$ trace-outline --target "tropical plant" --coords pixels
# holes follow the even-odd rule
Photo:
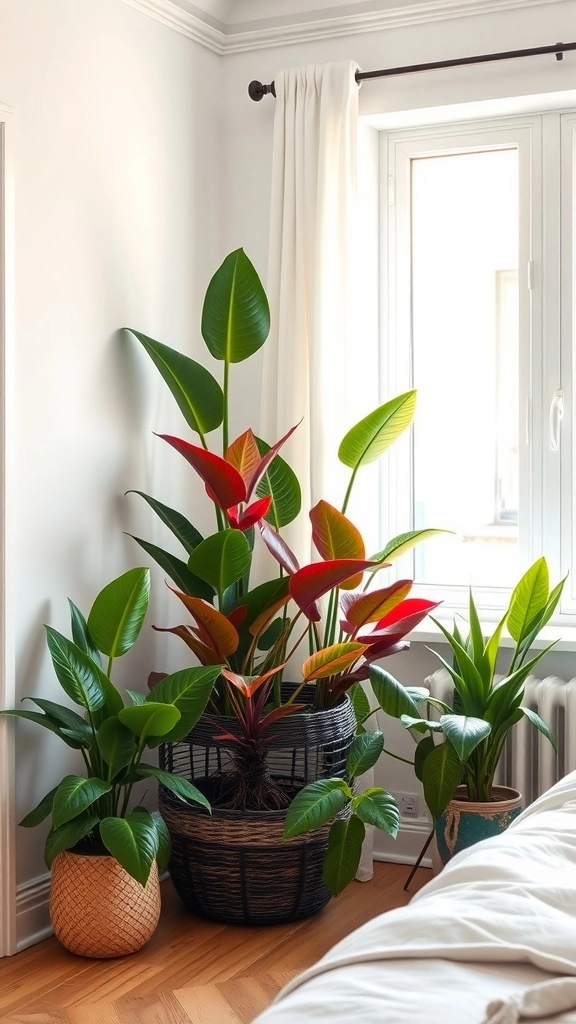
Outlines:
[[[380,666],[370,667],[371,685],[382,710],[400,720],[417,741],[414,763],[417,778],[422,782],[425,800],[433,818],[438,818],[454,795],[458,786],[465,784],[469,800],[484,802],[491,799],[495,774],[509,730],[525,718],[554,745],[554,738],[548,726],[535,711],[523,704],[526,678],[557,641],[553,641],[527,659],[538,635],[551,618],[560,600],[565,578],[550,591],[548,565],[542,556],[528,569],[514,588],[506,611],[489,637],[484,639],[474,597],[470,589],[468,633],[465,637],[455,620],[452,632],[434,620],[451,648],[452,663],[433,650],[455,683],[453,707],[433,697],[423,688],[408,689]],[[503,676],[497,675],[497,661],[504,629],[513,642],[509,665]],[[428,718],[421,715],[422,704],[428,705]],[[430,718],[431,707],[440,712],[439,717]]]
[[[374,590],[373,577],[393,559],[439,531],[429,529],[408,532],[394,538],[381,550],[368,558],[360,532],[345,514],[359,468],[379,458],[411,423],[415,407],[415,391],[400,394],[366,416],[345,434],[337,453],[351,474],[340,510],[321,499],[310,512],[313,542],[320,558],[302,567],[279,531],[295,519],[301,508],[301,491],[297,476],[278,452],[298,426],[294,424],[280,440],[270,446],[249,428],[230,442],[229,412],[231,367],[256,353],[266,341],[270,324],[268,301],[256,270],[242,249],[230,253],[211,279],[203,303],[201,330],[210,355],[224,364],[222,386],[204,366],[181,353],[130,328],[163,377],[199,444],[167,434],[159,435],[188,461],[203,482],[214,509],[216,531],[205,538],[186,516],[145,493],[137,490],[183,547],[183,558],[140,538],[134,538],[167,573],[193,621],[167,629],[182,639],[202,665],[224,665],[230,672],[252,679],[285,664],[305,641],[310,655],[303,661],[302,678],[289,699],[294,702],[305,683],[316,683],[315,707],[336,705],[348,689],[367,677],[371,662],[409,647],[404,638],[437,604],[409,596],[412,581],[404,579]],[[272,557],[272,577],[255,585],[250,576],[255,542],[263,543]],[[229,710],[229,688],[218,686],[215,692],[221,711]],[[277,673],[270,699],[277,707],[281,702],[281,675]],[[209,449],[207,435],[221,428],[218,452]]]
[[[384,739],[380,731],[360,733],[353,741],[346,762],[346,778],[328,778],[309,783],[294,798],[288,810],[284,830],[284,839],[292,838],[330,823],[328,847],[323,864],[324,879],[333,896],[339,895],[357,873],[365,832],[365,824],[373,825],[395,838],[398,832],[400,817],[398,806],[393,796],[381,787],[370,787],[359,793],[354,780],[374,766],[383,751]]]
[[[86,620],[74,603],[70,601],[72,641],[50,626],[46,626],[47,644],[56,676],[67,697],[81,708],[80,714],[70,706],[37,697],[29,698],[40,710],[4,709],[1,714],[32,721],[56,734],[68,746],[80,752],[85,766],[85,774],[67,774],[20,823],[25,827],[36,826],[51,815],[51,828],[46,841],[45,857],[48,868],[61,851],[73,849],[81,853],[110,853],[130,875],[145,885],[155,858],[162,870],[170,855],[170,837],[162,819],[138,803],[130,807],[135,785],[155,778],[179,797],[211,809],[206,798],[191,782],[142,761],[145,750],[156,748],[163,740],[179,740],[188,733],[203,712],[220,668],[195,666],[165,677],[145,696],[128,689],[128,706],[111,680],[113,662],[132,648],[141,630],[149,602],[150,576],[149,568],[133,568],[108,584],[97,596]],[[102,655],[108,660],[104,669]]]

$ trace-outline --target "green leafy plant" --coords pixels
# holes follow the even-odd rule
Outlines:
[[[51,815],[51,829],[46,840],[45,857],[48,868],[62,850],[110,853],[132,877],[145,886],[154,858],[163,870],[170,855],[170,837],[162,819],[139,804],[130,807],[135,785],[154,778],[183,799],[193,801],[210,810],[208,801],[191,782],[142,761],[145,750],[155,748],[164,740],[180,740],[190,731],[204,710],[220,668],[216,667],[192,667],[165,677],[145,696],[128,690],[128,706],[111,680],[113,662],[132,648],[140,632],[148,606],[150,583],[148,568],[133,568],[107,585],[96,597],[87,620],[70,600],[72,640],[46,625],[47,644],[56,676],[67,697],[82,710],[37,697],[28,698],[40,711],[9,709],[0,712],[36,723],[54,733],[68,746],[80,752],[86,773],[66,775],[19,824],[25,827],[36,826]],[[102,654],[108,662],[103,668]]]
[[[130,328],[159,371],[199,443],[166,434],[158,435],[186,460],[203,482],[214,511],[216,531],[205,538],[186,516],[151,496],[137,490],[184,549],[179,556],[138,537],[134,538],[167,573],[192,621],[167,629],[183,640],[202,665],[223,665],[232,672],[247,677],[259,676],[287,662],[304,643],[309,657],[303,658],[302,681],[296,684],[293,701],[304,684],[315,682],[315,707],[336,705],[348,689],[367,677],[371,662],[409,647],[404,638],[437,604],[409,597],[412,581],[403,579],[379,590],[373,587],[374,576],[398,556],[439,530],[410,531],[394,538],[380,551],[368,557],[360,532],[345,514],[360,467],[378,459],[412,423],[416,397],[414,390],[395,397],[367,415],[347,432],[338,449],[339,459],[351,472],[340,510],[322,499],[309,512],[317,560],[302,567],[280,533],[301,511],[301,489],[295,473],[278,452],[299,425],[292,425],[280,440],[270,445],[249,429],[231,441],[228,433],[232,366],[254,355],[266,341],[270,324],[269,304],[256,270],[241,248],[229,254],[211,279],[204,299],[201,328],[209,354],[223,365],[222,385],[201,363]],[[250,578],[255,544],[264,544],[270,556],[271,577],[257,584]],[[278,707],[281,701],[281,678],[278,674],[270,698]],[[220,710],[229,710],[228,690],[220,687]],[[221,436],[211,451],[207,436],[221,428]]]
[[[400,816],[397,804],[393,796],[381,787],[371,787],[360,793],[356,792],[355,779],[373,767],[383,750],[384,740],[382,732],[364,732],[355,738],[348,754],[346,765],[347,777],[323,779],[308,784],[294,798],[288,810],[284,830],[284,838],[289,839],[330,823],[328,846],[323,865],[324,878],[331,893],[338,896],[355,876],[359,865],[366,824],[374,825],[395,839],[398,831]]]
[[[455,621],[452,632],[436,622],[451,649],[452,663],[434,651],[452,678],[454,685],[454,699],[452,707],[419,688],[409,690],[380,666],[370,667],[371,685],[382,710],[400,720],[417,740],[414,765],[417,778],[422,782],[426,803],[433,818],[440,817],[460,784],[465,784],[470,801],[490,801],[494,777],[509,730],[525,717],[554,745],[554,739],[548,726],[537,713],[523,704],[526,678],[557,641],[528,656],[540,632],[551,618],[560,600],[565,578],[550,590],[548,565],[542,556],[527,570],[514,589],[505,613],[490,636],[483,637],[476,604],[470,590],[468,632],[465,637]],[[510,663],[503,677],[495,673],[504,628],[513,641]],[[438,718],[423,717],[420,710],[423,703],[439,712]]]

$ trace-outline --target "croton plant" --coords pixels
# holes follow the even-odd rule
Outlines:
[[[391,561],[438,530],[410,531],[394,538],[383,549],[367,557],[362,535],[345,513],[359,468],[379,458],[412,422],[416,397],[414,390],[398,395],[368,414],[347,432],[338,449],[338,457],[351,474],[340,510],[322,499],[310,511],[311,537],[319,557],[303,566],[280,533],[301,512],[301,489],[295,473],[279,453],[299,425],[291,425],[281,439],[269,445],[249,428],[231,440],[229,436],[230,367],[253,356],[265,342],[270,328],[269,304],[258,274],[242,248],[230,253],[211,279],[203,302],[201,331],[210,355],[223,364],[222,385],[204,365],[136,330],[130,329],[153,361],[173,395],[195,440],[160,433],[159,437],[177,451],[201,479],[214,510],[215,532],[204,537],[186,516],[141,491],[135,492],[144,498],[182,546],[181,558],[140,538],[134,538],[170,576],[174,592],[189,613],[189,622],[164,628],[181,638],[202,665],[221,665],[225,669],[215,693],[214,709],[234,713],[239,688],[248,702],[252,699],[255,678],[275,676],[273,687],[266,685],[267,704],[292,710],[304,685],[315,684],[314,706],[326,708],[340,701],[344,693],[368,676],[371,663],[408,647],[405,637],[437,604],[410,596],[412,580],[401,579],[379,588],[374,579]],[[306,646],[301,675],[287,697],[280,670],[302,646]],[[264,544],[270,556],[270,579],[253,580],[251,569],[255,544]],[[218,442],[211,438],[219,430]]]

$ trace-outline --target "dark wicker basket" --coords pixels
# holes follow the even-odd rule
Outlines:
[[[212,815],[197,806],[186,805],[161,785],[159,791],[159,809],[171,835],[172,853],[169,867],[171,878],[181,900],[188,909],[208,919],[234,924],[253,925],[277,924],[307,917],[321,910],[330,901],[331,895],[324,881],[322,868],[328,842],[328,826],[292,840],[282,840],[285,811],[239,812],[214,808]]]
[[[170,876],[184,905],[196,913],[214,920],[238,924],[274,924],[298,919],[317,913],[331,897],[323,879],[322,866],[328,842],[328,826],[286,842],[282,837],[286,811],[230,810],[213,806],[211,815],[197,805],[186,804],[160,785],[158,806],[172,837],[172,854],[169,866]],[[337,707],[320,711],[298,712],[275,722],[267,762],[272,779],[292,794],[309,782],[345,773],[346,756],[355,733],[356,721],[348,696]],[[164,769],[186,777],[211,799],[214,779],[233,765],[233,759],[224,742],[214,740],[214,734],[238,731],[236,719],[220,717],[217,722],[206,715],[183,742],[162,744],[159,762]],[[303,698],[311,701],[313,690]]]

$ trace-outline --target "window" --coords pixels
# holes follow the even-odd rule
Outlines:
[[[554,579],[571,572],[562,613],[576,623],[576,527],[573,511],[576,495],[576,467],[572,445],[573,426],[572,397],[575,215],[573,199],[576,164],[576,115],[548,113],[540,115],[381,134],[383,212],[381,227],[383,394],[387,396],[413,386],[419,392],[414,430],[392,457],[384,493],[394,495],[384,512],[387,535],[410,528],[440,527],[454,532],[420,545],[399,570],[412,574],[425,593],[442,599],[447,610],[464,605],[471,584],[486,612],[497,614],[523,569],[542,553],[546,555]]]

